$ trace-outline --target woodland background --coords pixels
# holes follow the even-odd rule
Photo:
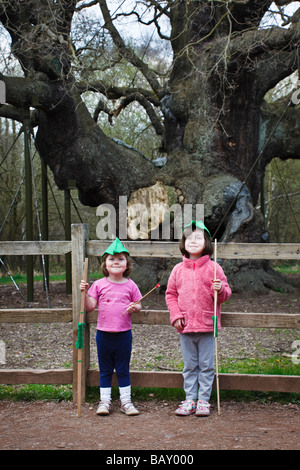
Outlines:
[[[263,214],[265,231],[269,233],[269,242],[299,242],[300,236],[300,161],[296,159],[281,159],[279,155],[267,165],[261,185],[260,198],[254,210]],[[0,187],[1,195],[0,218],[0,240],[26,240],[26,227],[25,190],[24,135],[20,133],[21,124],[16,121],[0,117]],[[155,131],[144,108],[136,100],[123,107],[119,115],[112,120],[107,109],[110,101],[104,99],[98,107],[95,95],[92,91],[82,92],[82,98],[91,114],[97,113],[97,122],[102,131],[109,137],[123,142],[154,161],[161,157],[161,138]],[[97,239],[96,230],[99,218],[96,214],[96,208],[81,204],[76,189],[58,190],[51,171],[47,171],[49,208],[48,219],[50,240],[66,239],[65,202],[66,190],[71,198],[71,223],[88,223],[90,227],[90,239]],[[149,66],[153,67],[162,76],[167,73],[170,63],[170,49],[157,40],[140,34],[140,25],[131,30],[126,43],[133,48],[138,56],[146,59]],[[41,182],[43,171],[40,157],[35,147],[32,138],[31,155],[33,162],[33,202],[35,218],[33,238],[38,240],[41,236],[41,226],[43,218]],[[113,66],[105,69],[106,80],[119,84],[132,82],[138,86],[142,84],[136,69],[127,60],[116,60]],[[1,45],[0,49],[2,70],[14,76],[22,76],[23,72],[20,65],[9,51],[9,36],[2,26],[0,30]],[[264,96],[267,103],[284,102],[298,83],[299,72],[297,71],[280,82]],[[81,21],[74,21],[72,29],[72,39],[78,57],[81,53],[80,47],[93,24],[91,18],[82,16]],[[101,78],[103,71],[98,71],[96,49],[93,41],[93,48],[89,51],[88,44],[84,44],[84,59],[90,74],[95,64],[94,78]],[[114,57],[115,50],[113,44],[105,40],[105,32],[100,30],[99,37],[94,40],[103,58]],[[26,263],[24,258],[7,257],[5,261],[8,269],[14,272],[24,271]],[[51,271],[64,271],[64,259],[52,257],[51,264]],[[170,205],[177,200],[172,187],[167,187]],[[281,25],[283,19],[277,12],[270,21]],[[36,259],[35,270],[41,271],[41,261]],[[74,68],[76,73],[84,75],[85,71]],[[0,265],[1,274],[6,275],[6,270]],[[280,2],[285,4],[298,2]]]

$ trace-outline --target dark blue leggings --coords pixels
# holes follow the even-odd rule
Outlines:
[[[98,360],[100,372],[100,387],[104,388],[112,386],[112,377],[115,368],[119,387],[125,387],[130,385],[130,376],[129,367],[131,355],[132,343],[132,334],[131,330],[113,333],[97,330],[96,339],[98,356]]]

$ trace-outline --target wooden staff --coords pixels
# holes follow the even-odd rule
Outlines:
[[[219,383],[218,362],[218,356],[217,341],[218,331],[217,310],[217,301],[218,291],[214,289],[214,320],[213,324],[214,326],[215,348],[216,371],[216,373],[217,396],[218,414],[220,417],[220,404]],[[216,276],[217,256],[217,241],[215,238],[214,249],[214,280],[216,280]]]
[[[155,284],[157,285],[153,288],[141,298],[137,301],[132,304],[135,305],[140,302],[152,292],[158,287],[160,287],[160,284]],[[122,315],[122,316],[127,312],[129,307],[128,307]]]
[[[77,387],[77,416],[80,417],[81,415],[81,403],[82,399],[81,394],[82,388],[81,384],[82,368],[82,361],[84,349],[84,325],[85,327],[84,321],[85,299],[85,291],[81,291],[81,304],[79,320],[78,327],[78,334],[77,338],[76,347],[78,350],[78,364]],[[85,258],[83,279],[86,283],[87,278],[88,266],[88,258]]]

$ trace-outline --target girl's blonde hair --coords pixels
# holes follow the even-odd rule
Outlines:
[[[191,224],[191,225],[183,230],[182,236],[179,245],[180,250],[183,256],[189,258],[189,253],[186,251],[185,246],[185,242],[187,237],[197,228],[195,224]],[[213,253],[213,248],[210,237],[206,230],[204,230],[204,235],[205,245],[203,250],[201,254],[201,256],[207,255],[211,256]]]
[[[132,271],[132,261],[130,257],[126,252],[122,252],[123,255],[125,256],[127,264],[127,267],[123,274],[124,277],[128,277]],[[101,270],[104,276],[108,278],[109,274],[106,267],[106,260],[109,255],[108,253],[105,253],[102,258],[101,266]]]

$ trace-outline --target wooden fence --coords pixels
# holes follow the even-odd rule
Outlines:
[[[71,252],[72,262],[72,309],[60,308],[0,309],[0,323],[48,323],[67,322],[73,325],[73,369],[37,370],[4,369],[0,370],[0,384],[73,384],[73,401],[77,401],[77,353],[76,344],[80,307],[80,295],[79,286],[83,271],[83,264],[85,256],[98,256],[107,248],[107,241],[88,241],[88,226],[84,224],[73,224],[72,229],[71,241],[0,242],[0,256],[7,255],[64,255]],[[300,377],[283,375],[229,374],[219,374],[219,385],[222,390],[243,390],[289,392],[300,393]],[[237,259],[300,260],[300,244],[220,244],[218,246],[218,259]],[[222,327],[227,327],[300,329],[300,314],[222,312]],[[147,371],[131,371],[132,387],[141,387],[183,388],[183,381],[181,372]],[[177,242],[126,241],[126,245],[133,257],[162,257],[181,258]],[[96,310],[87,314],[85,320],[85,347],[83,360],[81,388],[82,386],[81,398],[85,400],[86,385],[99,386],[99,370],[90,370],[90,324],[96,322],[97,314]],[[152,324],[169,325],[169,315],[167,310],[142,310],[139,314],[135,314],[132,318],[134,324]],[[117,378],[114,376],[114,386]]]

